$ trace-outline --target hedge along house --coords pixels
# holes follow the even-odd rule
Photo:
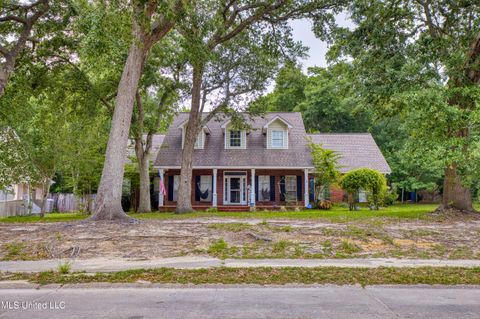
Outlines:
[[[193,157],[192,204],[194,209],[204,209],[217,206],[220,210],[239,211],[247,211],[251,207],[272,209],[282,206],[308,206],[313,199],[313,166],[307,139],[312,138],[315,143],[322,143],[324,147],[338,151],[341,156],[340,164],[343,172],[360,167],[374,168],[386,174],[391,171],[370,134],[307,134],[300,113],[288,112],[267,113],[264,117],[253,117],[249,122],[250,130],[238,130],[231,125],[230,120],[221,114],[207,123],[202,129],[197,138]],[[176,205],[180,180],[180,167],[185,131],[185,125],[188,119],[189,113],[180,113],[174,120],[167,133],[160,148],[154,165],[165,182],[166,195],[159,194],[159,210],[173,210]]]

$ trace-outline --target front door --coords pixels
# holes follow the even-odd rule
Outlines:
[[[241,202],[241,178],[239,177],[231,177],[230,180],[230,189],[229,193],[230,197],[230,203],[233,204],[240,204]]]
[[[239,205],[246,205],[246,176],[225,176],[225,191],[224,204]]]

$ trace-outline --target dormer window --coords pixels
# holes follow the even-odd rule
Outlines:
[[[241,147],[241,131],[237,130],[230,130],[230,147],[232,148]]]
[[[225,134],[225,149],[245,149],[246,147],[246,131],[242,130],[237,130],[233,129],[231,130],[227,128]]]
[[[247,134],[246,130],[240,130],[234,127],[233,126],[230,122],[230,120],[228,120],[228,121],[221,125],[221,127],[224,131],[224,137],[225,141],[224,145],[225,149],[246,149],[246,140]]]
[[[210,129],[206,126],[204,126],[198,134],[196,140],[195,139],[194,149],[204,149],[206,140],[206,136],[210,134]],[[184,148],[186,129],[186,127],[187,121],[184,122],[177,127],[182,130],[182,149]]]
[[[274,148],[284,148],[284,144],[285,138],[284,139],[285,132],[282,130],[272,130],[271,135],[271,147]]]
[[[263,132],[266,137],[266,145],[267,149],[288,149],[289,145],[289,132],[292,128],[292,125],[279,116],[276,116],[268,122],[263,126]]]

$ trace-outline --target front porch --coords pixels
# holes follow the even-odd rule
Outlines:
[[[313,176],[309,175],[309,169],[245,169],[239,168],[219,169],[214,168],[210,169],[193,169],[192,180],[192,205],[195,210],[205,210],[213,206],[221,211],[249,211],[253,206],[258,210],[266,209],[271,210],[278,209],[283,206],[290,207],[305,207],[309,205],[310,200],[313,196],[310,185],[313,181]],[[159,172],[163,177],[166,191],[166,195],[159,194],[159,211],[175,211],[180,179],[180,169],[160,169]]]

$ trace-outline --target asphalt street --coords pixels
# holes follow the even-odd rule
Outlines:
[[[143,288],[126,287],[121,285],[108,288],[78,288],[4,289],[0,290],[0,318],[30,319],[77,318],[127,318],[131,319],[152,318],[186,319],[217,318],[333,318],[337,319],[350,318],[480,318],[480,287],[410,286],[375,286],[364,288],[357,286],[298,286],[276,287],[247,286],[167,287]]]

